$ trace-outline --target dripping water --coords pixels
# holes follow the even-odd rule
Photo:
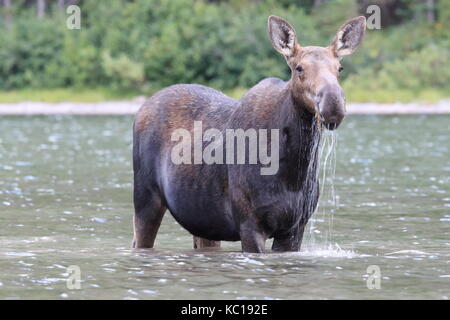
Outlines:
[[[338,207],[338,196],[337,196],[334,183],[336,171],[336,154],[338,138],[338,133],[334,131],[323,130],[319,147],[318,156],[319,170],[315,171],[319,182],[320,194],[318,205],[309,221],[309,227],[305,230],[304,251],[312,253],[317,253],[321,255],[331,255],[333,256],[341,254],[346,255],[350,253],[341,249],[338,244],[333,243],[332,233],[333,229],[334,215]]]

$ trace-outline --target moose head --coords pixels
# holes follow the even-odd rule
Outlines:
[[[340,62],[344,56],[352,54],[361,42],[364,36],[366,24],[366,19],[362,16],[351,19],[341,26],[330,45],[326,47],[310,46],[302,47],[298,42],[295,29],[286,21],[276,16],[270,16],[268,20],[268,29],[270,39],[274,48],[285,57],[287,63],[291,70],[291,76],[289,87],[293,98],[296,103],[312,113],[318,115],[329,131],[337,128],[345,116],[345,98],[343,90],[339,84],[339,75],[343,68]]]

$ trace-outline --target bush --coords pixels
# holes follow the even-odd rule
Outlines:
[[[56,12],[39,21],[31,10],[25,10],[14,16],[12,29],[1,34],[0,63],[0,86],[4,89],[31,87],[37,88],[99,86],[110,85],[118,89],[160,87],[182,82],[193,82],[211,85],[223,89],[239,86],[246,87],[253,85],[264,77],[273,76],[288,77],[287,68],[282,58],[272,49],[267,36],[266,21],[269,14],[278,14],[298,25],[302,43],[315,43],[320,37],[317,27],[301,8],[286,3],[281,7],[274,1],[239,3],[214,3],[186,0],[139,0],[133,1],[115,0],[105,1],[85,0],[82,4],[82,30],[66,30],[65,25],[65,15]]]
[[[0,34],[0,87],[6,89],[26,87],[43,87],[48,86],[50,81],[49,76],[46,72],[46,66],[54,57],[59,55],[63,47],[63,36],[62,29],[57,27],[57,20],[38,20],[28,13],[15,20],[14,25],[8,30],[3,30]]]
[[[419,95],[424,89],[430,88],[436,91],[442,91],[450,93],[450,69],[445,67],[450,58],[450,51],[443,46],[429,46],[417,52],[412,52],[404,57],[385,63],[380,70],[368,69],[363,70],[357,74],[349,76],[344,82],[344,87],[348,93],[354,90],[360,92],[364,90],[369,97],[372,92],[376,92],[382,90],[386,90],[392,93],[399,92],[414,92]]]
[[[0,33],[0,89],[43,88],[77,88],[108,87],[117,91],[136,91],[151,93],[159,88],[176,83],[199,83],[225,90],[250,87],[265,77],[289,78],[290,73],[283,58],[273,50],[267,35],[266,18],[272,14],[282,16],[294,25],[301,45],[328,45],[339,27],[346,19],[359,14],[360,2],[353,0],[324,1],[320,8],[314,8],[314,1],[272,0],[253,1],[159,0],[110,0],[106,1],[84,0],[80,4],[82,13],[81,30],[67,30],[65,13],[55,7],[42,20],[35,18],[34,7],[18,6],[11,25]],[[384,27],[380,30],[369,30],[361,48],[353,56],[343,59],[344,69],[342,76],[346,87],[363,92],[367,90],[417,90],[421,88],[444,88],[449,79],[448,68],[442,68],[450,46],[450,37],[444,26],[450,15],[450,6],[444,1],[438,1],[438,20],[433,25],[407,21],[398,26]]]
[[[144,80],[144,68],[142,64],[132,61],[129,57],[122,53],[118,58],[113,58],[108,51],[104,51],[102,55],[102,66],[106,76],[110,78],[110,85],[116,88],[122,88],[129,89],[136,88],[141,86]]]

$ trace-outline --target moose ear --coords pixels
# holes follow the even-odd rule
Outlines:
[[[343,25],[341,27],[334,38],[332,43],[330,47],[331,47],[337,57],[341,58],[347,55],[352,54],[362,41],[365,33],[366,25],[366,18],[363,16],[359,16],[348,21]]]
[[[269,37],[273,46],[278,52],[282,54],[287,58],[288,58],[294,55],[296,51],[298,46],[297,44],[296,33],[293,27],[286,21],[278,17],[274,16],[270,16],[268,19],[268,27]]]

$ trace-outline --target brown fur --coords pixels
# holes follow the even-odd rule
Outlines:
[[[164,212],[167,208],[181,225],[194,235],[194,248],[216,247],[221,240],[236,241],[241,239],[243,252],[263,252],[266,239],[274,238],[273,251],[299,251],[302,239],[304,227],[314,211],[318,200],[318,144],[323,127],[318,122],[318,118],[330,129],[335,129],[343,119],[345,112],[343,92],[338,83],[340,59],[354,50],[364,36],[365,18],[359,17],[351,20],[340,29],[333,43],[328,47],[302,47],[297,42],[295,30],[283,19],[271,16],[269,20],[269,35],[275,49],[283,54],[291,70],[291,79],[287,82],[274,78],[264,79],[248,91],[239,101],[232,99],[213,89],[198,85],[173,85],[157,93],[147,101],[137,113],[134,126],[133,149],[135,224],[134,247],[152,247]],[[280,134],[280,170],[272,176],[260,175],[261,164],[253,165],[218,164],[176,165],[170,161],[170,151],[176,143],[170,140],[173,130],[183,128],[192,132],[195,121],[202,121],[203,131],[213,127],[223,131],[227,129],[277,129]]]

